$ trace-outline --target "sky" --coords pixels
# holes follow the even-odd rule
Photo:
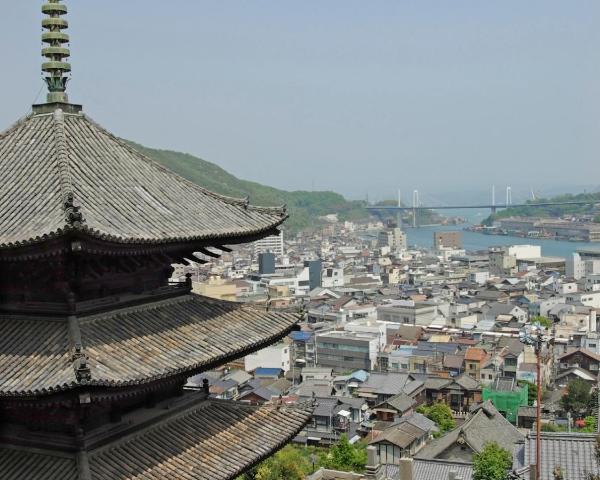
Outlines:
[[[286,189],[335,190],[351,198],[394,198],[399,188],[406,203],[417,188],[423,201],[447,203],[463,195],[489,199],[492,183],[500,193],[511,184],[514,197],[558,189],[594,188],[600,183],[600,7],[598,0],[504,0],[500,1],[462,0],[304,0],[295,2],[276,0],[169,0],[105,0],[101,3],[68,0],[73,72],[68,92],[73,103],[82,103],[88,115],[119,136],[153,147],[187,152],[213,162],[239,177]],[[31,103],[44,101],[45,91],[40,70],[40,1],[0,2],[4,16],[0,37],[5,72],[0,77],[0,130],[29,112]]]

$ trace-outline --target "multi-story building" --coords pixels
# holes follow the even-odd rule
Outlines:
[[[334,331],[317,335],[316,340],[316,362],[319,367],[331,367],[340,372],[359,369],[370,370],[374,369],[377,361],[377,356],[380,349],[380,340],[379,335],[374,334],[340,331]]]
[[[377,319],[383,321],[414,325],[429,326],[438,316],[438,309],[436,305],[423,302],[416,302],[412,300],[402,300],[398,301],[394,301],[388,304],[377,307]]]
[[[388,247],[391,252],[397,253],[407,249],[407,238],[405,233],[398,227],[394,226],[385,229],[379,232],[378,239],[378,247]]]
[[[541,247],[533,245],[511,245],[513,246],[490,247],[489,252],[489,261],[490,273],[494,275],[514,275],[518,270],[518,261],[524,259],[535,259],[541,257]]]
[[[465,357],[465,373],[476,380],[480,380],[481,376],[481,370],[485,365],[489,357],[488,353],[484,350],[480,348],[473,347],[469,347],[466,352]]]
[[[254,249],[254,255],[257,256],[261,253],[272,253],[276,256],[280,258],[284,255],[284,249],[283,232],[281,231],[276,235],[272,235],[259,240],[255,241],[253,245]]]
[[[286,343],[280,343],[278,344],[269,346],[246,356],[244,360],[244,368],[247,372],[251,372],[258,368],[280,368],[285,374],[291,369],[291,360],[290,345]]]
[[[443,247],[455,249],[462,249],[462,235],[460,231],[437,231],[433,233],[434,249],[437,250],[441,249]]]

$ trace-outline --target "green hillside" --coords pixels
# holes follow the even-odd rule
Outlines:
[[[333,213],[337,213],[341,220],[359,220],[368,218],[368,212],[364,209],[365,203],[361,201],[349,201],[339,194],[328,191],[319,192],[299,191],[290,192],[239,179],[218,166],[212,163],[188,154],[173,151],[152,149],[130,142],[137,150],[191,181],[212,191],[225,195],[238,198],[249,197],[252,204],[263,206],[274,206],[287,205],[290,218],[285,224],[287,230],[294,232],[314,225],[317,217]]]
[[[527,205],[522,207],[510,208],[501,210],[485,219],[482,223],[490,225],[497,219],[517,216],[530,217],[560,217],[564,215],[587,214],[595,214],[595,208],[591,205],[564,205],[537,207],[531,207]],[[600,192],[594,193],[566,194],[553,197],[548,199],[542,198],[525,202],[530,205],[535,205],[536,203],[557,202],[582,201],[588,201],[596,203],[600,203]],[[600,216],[596,216],[595,221],[600,223]]]

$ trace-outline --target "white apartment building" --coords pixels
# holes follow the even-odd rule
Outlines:
[[[343,268],[324,268],[322,275],[322,287],[327,288],[343,287],[345,285],[344,270]]]
[[[244,364],[246,372],[250,372],[258,368],[281,368],[286,373],[291,369],[291,363],[290,346],[284,343],[280,343],[265,348],[254,353],[246,356],[244,360]]]
[[[277,235],[266,237],[257,241],[253,243],[254,249],[254,255],[257,256],[261,253],[272,253],[276,255],[276,257],[282,257],[284,254],[284,250],[283,233],[282,231]]]
[[[407,249],[407,236],[400,228],[396,227],[394,228],[388,228],[379,232],[378,239],[378,247],[389,247],[391,252],[399,252]]]
[[[566,259],[566,276],[574,278],[576,281],[584,277],[586,273],[586,263],[581,257],[578,253],[574,253]]]

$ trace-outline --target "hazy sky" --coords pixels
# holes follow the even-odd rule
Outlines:
[[[541,190],[556,185],[600,185],[600,4],[597,0],[405,1],[304,0],[298,1],[113,0],[68,2],[74,79],[69,88],[71,101],[84,104],[86,113],[120,136],[151,146],[188,152],[217,163],[237,176],[289,189],[333,189],[355,198],[391,197],[399,186],[407,198],[414,187],[426,198],[440,197],[448,190],[488,189],[489,185]],[[40,1],[2,1],[2,60],[0,125],[2,129],[27,112],[42,87],[40,69]]]

